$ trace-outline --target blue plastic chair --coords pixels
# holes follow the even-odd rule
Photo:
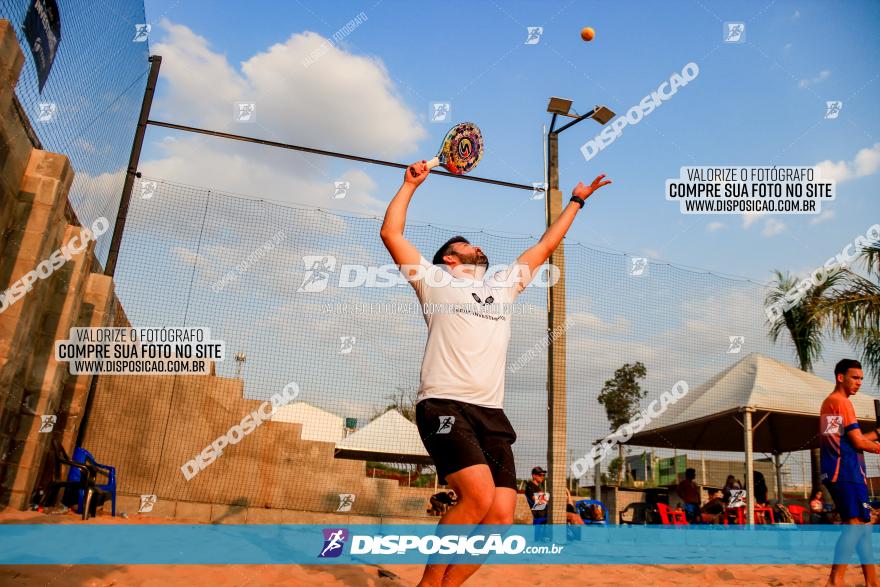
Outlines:
[[[583,521],[585,525],[599,524],[600,525],[607,525],[608,521],[608,510],[600,500],[584,499],[576,502],[575,505],[575,509]],[[596,521],[591,519],[585,518],[585,515],[588,511],[588,505],[599,505],[602,509],[604,520],[600,521]]]
[[[85,449],[81,447],[76,447],[74,451],[72,459],[73,461],[90,465],[99,471],[106,473],[108,480],[106,484],[96,484],[95,487],[110,493],[111,499],[111,511],[114,518],[116,513],[116,471],[115,467],[98,463],[90,453]],[[79,482],[81,478],[81,470],[71,467],[68,474],[68,482],[74,483]],[[85,489],[78,489],[78,509],[80,513],[84,512]]]

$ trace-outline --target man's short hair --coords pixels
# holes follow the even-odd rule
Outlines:
[[[695,478],[696,476],[696,472],[694,468],[690,468],[686,469],[685,474],[686,478]]]
[[[858,360],[852,359],[842,359],[835,366],[834,370],[835,380],[838,375],[843,375],[845,376],[849,369],[862,369],[862,365]]]
[[[451,246],[457,243],[471,244],[468,240],[462,236],[458,235],[451,238],[438,249],[433,258],[432,263],[435,265],[444,265],[445,263],[443,257],[452,253]]]

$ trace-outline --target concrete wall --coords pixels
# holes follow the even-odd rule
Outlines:
[[[92,243],[47,278],[35,280],[31,290],[14,302],[0,305],[0,486],[0,506],[26,507],[40,473],[51,437],[58,436],[72,449],[90,377],[68,377],[66,365],[54,361],[54,340],[68,335],[70,327],[107,324],[113,306],[112,283],[108,278],[92,271],[95,264]],[[23,56],[14,32],[8,21],[0,21],[0,254],[0,291],[6,290],[81,231],[69,207],[67,195],[74,176],[67,157],[34,148],[34,134],[16,101],[13,89],[23,65]],[[59,419],[53,431],[41,431],[41,415],[56,415]]]
[[[222,455],[187,482],[181,467],[263,402],[243,398],[243,382],[237,379],[208,376],[129,376],[100,376],[84,444],[100,460],[119,467],[119,490],[132,495],[154,494],[163,499],[236,505],[242,507],[272,508],[333,512],[339,506],[339,493],[354,493],[356,497],[351,514],[424,516],[433,488],[410,488],[399,485],[398,481],[366,477],[366,462],[334,458],[334,444],[301,439],[301,424],[267,421],[237,444],[228,446]]]

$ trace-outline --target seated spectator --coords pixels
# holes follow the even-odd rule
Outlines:
[[[825,506],[823,497],[823,493],[821,489],[815,489],[809,502],[810,510],[810,524],[826,524],[830,523],[829,515]]]
[[[695,481],[696,471],[692,468],[688,468],[685,473],[685,479],[679,483],[675,490],[677,495],[681,498],[684,503],[684,509],[686,517],[689,523],[696,524],[701,523],[700,501],[700,490]]]
[[[430,511],[431,515],[442,516],[448,509],[448,508],[456,503],[455,494],[452,490],[447,492],[440,492],[431,496],[430,501],[432,507]]]
[[[723,496],[723,490],[717,489],[710,494],[709,499],[701,508],[701,512],[706,523],[717,524],[723,523],[724,519],[726,502]]]
[[[731,490],[738,490],[742,489],[741,483],[732,475],[728,475],[726,482],[722,490],[723,495],[723,499],[727,504],[730,500],[731,496]]]
[[[570,493],[568,489],[566,489],[567,498],[566,511],[566,519],[568,524],[577,525],[585,525],[583,520],[576,510],[574,502]]]

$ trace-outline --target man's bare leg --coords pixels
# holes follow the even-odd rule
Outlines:
[[[494,503],[495,486],[489,466],[480,464],[467,467],[451,474],[446,477],[447,482],[453,489],[458,497],[458,503],[453,507],[448,509],[439,522],[440,525],[472,525],[480,523],[486,516]],[[444,574],[449,564],[427,564],[418,587],[439,587],[443,584]]]
[[[862,570],[865,580],[866,587],[878,587],[876,568],[872,561],[870,528],[864,528],[865,532],[859,531],[863,528],[844,528],[843,533],[839,539],[835,551],[835,560],[848,560],[854,550],[858,550]],[[845,585],[844,578],[848,564],[834,563],[826,587],[839,587]],[[862,526],[866,524],[859,519],[854,518],[847,521],[845,525]]]
[[[508,487],[495,488],[495,496],[490,510],[480,522],[482,524],[501,525],[512,526],[515,507],[516,491]],[[474,564],[460,565],[447,565],[441,587],[456,587],[460,585],[480,568],[481,564]]]

